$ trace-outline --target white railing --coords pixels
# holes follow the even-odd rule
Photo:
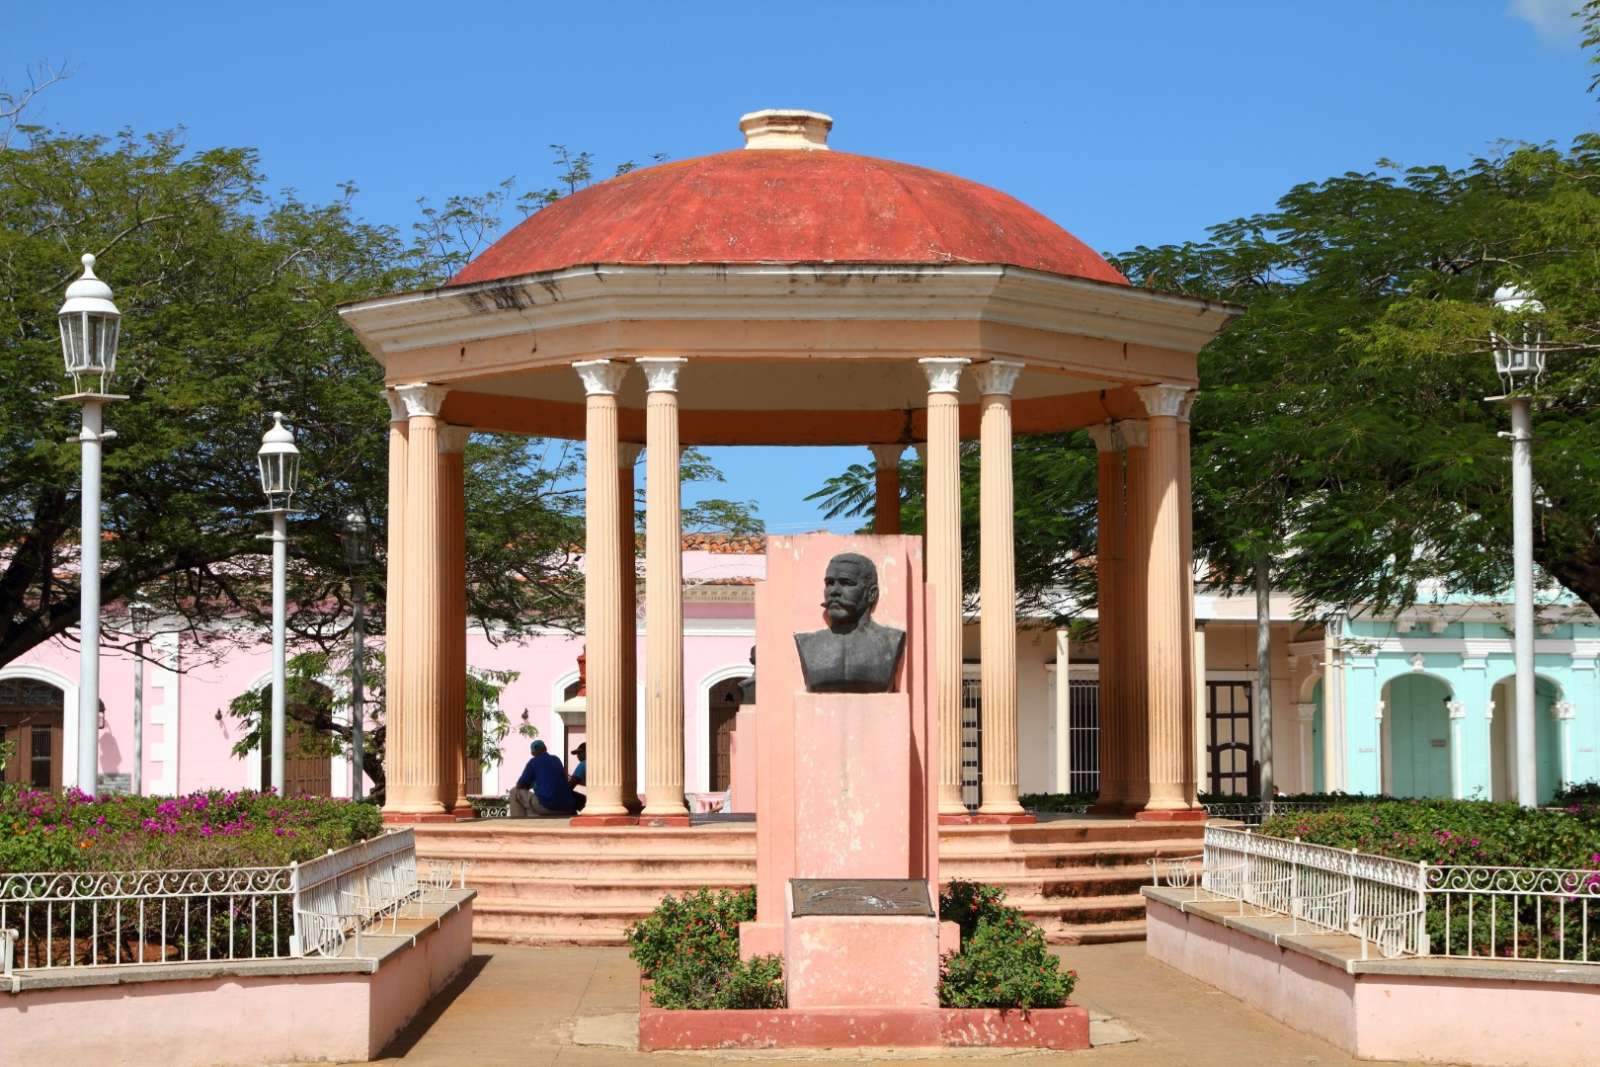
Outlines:
[[[1600,965],[1600,908],[1600,870],[1440,866],[1427,870],[1427,889],[1432,923],[1438,931],[1436,954],[1455,957],[1511,959]]]
[[[1203,855],[1152,861],[1155,885],[1191,889],[1193,899],[1237,901],[1239,915],[1249,909],[1291,916],[1296,932],[1302,922],[1313,928],[1347,933],[1361,939],[1364,960],[1374,945],[1383,957],[1416,956],[1525,960],[1569,964],[1600,964],[1600,870],[1430,865],[1265,835],[1245,829],[1208,824]]]
[[[469,798],[476,816],[481,819],[498,818],[509,818],[511,813],[509,795],[470,795]]]
[[[1291,916],[1295,931],[1302,922],[1314,928],[1348,933],[1360,939],[1364,959],[1374,945],[1384,957],[1428,954],[1425,900],[1427,865],[1257,834],[1248,830],[1208,824],[1205,830],[1203,855],[1186,861],[1167,861],[1166,869],[1156,865],[1156,883],[1191,888],[1196,894],[1237,901],[1240,915],[1248,908]]]
[[[280,867],[118,872],[43,872],[0,875],[0,973],[68,968],[292,958],[340,953],[352,937],[360,955],[360,931],[387,919],[393,928],[406,906],[465,882],[465,864],[435,863],[419,873],[413,831],[404,828],[304,862]]]

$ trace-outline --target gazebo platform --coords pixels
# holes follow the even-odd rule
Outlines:
[[[416,825],[418,858],[470,860],[466,884],[475,891],[474,938],[492,943],[621,945],[626,926],[648,913],[665,894],[755,885],[756,823],[750,816],[697,816],[689,828],[573,827],[564,819],[519,820],[489,819]],[[1143,939],[1145,906],[1139,888],[1150,883],[1149,859],[1197,854],[1204,829],[1198,823],[1164,823],[1096,816],[1044,815],[1033,825],[949,825],[940,827],[940,877],[996,884],[1054,943],[1080,944]]]

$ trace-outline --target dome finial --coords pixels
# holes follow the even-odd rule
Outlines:
[[[759,110],[740,116],[739,125],[746,138],[745,149],[810,150],[828,150],[827,138],[833,124],[832,117],[816,111],[789,108]]]

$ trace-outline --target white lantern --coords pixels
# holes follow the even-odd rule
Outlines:
[[[58,314],[58,318],[66,371],[73,380],[75,393],[104,394],[115,366],[119,335],[120,312],[112,300],[112,290],[93,273],[94,255],[85,253],[81,259],[84,269],[82,275],[68,286],[65,301]]]
[[[297,484],[299,455],[292,433],[282,425],[282,412],[273,412],[274,425],[264,434],[258,456],[262,488],[267,497],[269,511],[287,511]]]
[[[1496,291],[1494,301],[1496,309],[1524,320],[1517,327],[1521,339],[1496,333],[1492,334],[1496,369],[1508,394],[1530,381],[1536,387],[1545,369],[1545,356],[1542,333],[1528,318],[1544,312],[1543,305],[1529,292],[1507,284]]]

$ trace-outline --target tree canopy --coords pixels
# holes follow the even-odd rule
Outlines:
[[[346,568],[337,536],[344,515],[358,508],[372,516],[376,552],[367,578],[375,633],[383,627],[387,412],[380,368],[335,314],[339,302],[439,283],[503,226],[503,213],[531,211],[592,180],[592,159],[557,146],[558,185],[519,198],[509,182],[484,195],[452,197],[436,207],[422,200],[411,234],[361,220],[353,183],[325,204],[270,190],[256,152],[247,148],[190,148],[180,131],[92,136],[23,124],[17,115],[25,97],[0,98],[0,248],[0,439],[0,665],[75,627],[79,613],[77,573],[80,466],[75,406],[52,399],[66,390],[55,316],[82,252],[93,252],[124,316],[114,389],[129,398],[108,408],[104,477],[103,597],[106,604],[141,594],[164,616],[217,637],[213,623],[224,615],[264,622],[266,567],[254,457],[271,410],[286,411],[304,458],[291,529],[290,624],[295,635],[328,644],[348,626]],[[573,553],[582,541],[581,446],[558,441],[477,435],[467,450],[469,613],[498,635],[576,620],[583,597]],[[758,526],[747,504],[711,500],[686,516],[691,525],[747,531]],[[703,456],[692,452],[684,460],[687,478],[720,478]]]
[[[1549,577],[1600,611],[1600,358],[1600,136],[1583,135],[1569,148],[1513,143],[1464,167],[1380,165],[1292,188],[1272,210],[1211,227],[1206,241],[1134,249],[1110,258],[1136,285],[1243,304],[1244,314],[1199,354],[1201,392],[1193,412],[1194,546],[1220,584],[1247,587],[1260,561],[1269,560],[1275,586],[1297,593],[1306,609],[1361,602],[1393,608],[1411,602],[1424,579],[1483,596],[1502,594],[1510,585],[1510,472],[1506,406],[1484,398],[1502,392],[1491,359],[1491,332],[1521,330],[1491,306],[1496,287],[1511,283],[1534,292],[1546,308],[1536,325],[1548,342],[1548,366],[1535,407],[1536,561]],[[1025,601],[1044,602],[1055,587],[1094,601],[1084,561],[1094,550],[1094,456],[1085,434],[1017,439],[1015,486],[1019,592]],[[871,513],[872,471],[861,464],[828,481],[816,495],[831,516]],[[977,547],[975,445],[963,450],[964,543],[970,555]],[[910,516],[920,515],[920,467],[903,482]]]

